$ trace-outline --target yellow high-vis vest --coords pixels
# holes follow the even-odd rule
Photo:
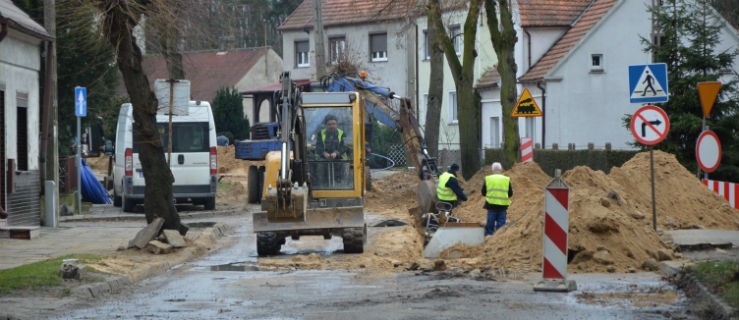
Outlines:
[[[486,190],[486,202],[490,204],[497,205],[508,206],[512,203],[508,196],[508,192],[510,187],[510,178],[506,176],[499,174],[493,174],[485,177]]]

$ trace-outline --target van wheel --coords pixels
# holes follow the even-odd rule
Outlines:
[[[135,205],[136,205],[134,201],[130,199],[127,199],[124,195],[122,198],[122,203],[123,211],[126,212],[134,212]]]
[[[209,197],[211,198],[207,198],[204,203],[204,209],[207,210],[214,210],[216,206],[216,204],[215,197]]]
[[[248,170],[248,186],[247,184],[248,192],[248,203],[258,203],[260,199],[261,195],[261,190],[259,187],[259,176],[260,174],[256,166],[250,166]]]

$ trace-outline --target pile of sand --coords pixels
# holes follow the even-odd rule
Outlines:
[[[663,242],[652,226],[652,212],[649,153],[644,151],[620,167],[613,168],[609,174],[586,167],[576,167],[564,173],[561,178],[570,187],[569,200],[570,224],[569,228],[570,272],[624,272],[653,269],[656,261],[679,257],[669,245]],[[419,181],[414,171],[400,171],[381,180],[374,181],[372,190],[367,193],[365,204],[368,212],[386,219],[393,219],[411,222],[409,226],[379,229],[373,228],[364,255],[328,255],[314,254],[267,258],[260,258],[260,265],[291,268],[350,269],[364,268],[379,271],[400,271],[415,262],[424,267],[433,266],[435,262],[422,258],[423,237],[413,215],[418,209],[416,190]],[[455,247],[442,254],[442,258],[454,256],[463,258],[445,259],[446,267],[467,269],[504,269],[517,272],[540,271],[542,259],[542,239],[546,186],[553,180],[535,163],[519,163],[504,173],[511,177],[514,193],[513,202],[508,211],[508,225],[476,247]],[[739,230],[739,212],[729,206],[725,200],[707,189],[695,176],[679,164],[674,156],[660,151],[654,151],[658,230],[695,228]],[[460,204],[454,213],[465,222],[485,223],[486,213],[482,207],[485,200],[480,191],[485,176],[492,173],[488,165],[466,181],[460,177],[460,182],[470,199]],[[229,192],[236,199],[244,199],[247,169],[252,162],[236,159],[231,147],[219,147],[218,165],[220,174],[239,183],[232,186]]]

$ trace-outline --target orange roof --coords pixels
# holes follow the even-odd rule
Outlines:
[[[186,77],[191,83],[191,98],[195,100],[213,101],[218,89],[225,87],[233,87],[243,78],[262,56],[266,55],[270,48],[262,47],[219,52],[215,51],[183,53],[183,65]],[[148,55],[143,58],[142,67],[153,87],[154,79],[165,79],[169,78],[165,61],[161,55]]]
[[[518,0],[521,19],[521,23],[523,27],[540,27],[563,26],[570,26],[575,19],[594,1],[592,0]]]
[[[411,15],[410,11],[415,7],[416,0],[376,0],[370,1],[348,0],[322,0],[322,17],[324,27],[371,22],[394,20]],[[287,30],[308,28],[312,28],[313,24],[313,17],[314,13],[312,0],[304,0],[287,18],[279,28],[281,30]]]
[[[616,2],[616,0],[596,0],[583,14],[579,20],[575,23],[571,29],[567,31],[531,69],[519,79],[522,82],[530,82],[542,79],[560,60],[568,54],[576,44],[580,42],[585,35],[589,32],[598,21],[600,21]]]
[[[500,76],[497,69],[497,65],[493,65],[493,66],[487,69],[486,70],[477,81],[476,88],[483,88],[498,87],[498,81],[500,80]]]

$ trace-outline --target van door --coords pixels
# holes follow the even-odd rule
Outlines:
[[[210,153],[209,122],[176,122],[172,124],[172,157],[170,165],[171,170],[175,179],[174,186],[190,185],[209,186],[210,178]],[[168,125],[164,124],[159,124],[164,126],[164,133],[163,137],[165,152],[168,150]]]

